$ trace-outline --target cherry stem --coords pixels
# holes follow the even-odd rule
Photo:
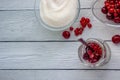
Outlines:
[[[86,41],[81,38],[77,40],[79,41],[88,48],[94,52],[93,48],[90,47],[86,42]]]

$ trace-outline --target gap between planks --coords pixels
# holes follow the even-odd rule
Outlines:
[[[4,43],[9,42],[80,42],[77,40],[42,40],[40,41],[0,41],[0,43],[2,42],[6,42]],[[113,42],[110,40],[104,40],[104,42]]]

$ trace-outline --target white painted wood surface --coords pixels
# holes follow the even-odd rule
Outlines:
[[[7,41],[12,40],[16,41],[23,40],[38,40],[42,41],[47,40],[63,40],[62,35],[61,37],[61,32],[53,32],[46,29],[40,25],[39,24],[36,19],[35,14],[34,16],[34,12],[33,10],[31,11],[0,11],[0,35],[3,35],[1,36],[0,37],[0,41],[9,40]],[[110,37],[115,34],[120,34],[120,33],[119,29],[114,28],[110,28],[104,25],[95,19],[92,14],[90,9],[82,9],[80,14],[80,18],[82,16],[90,17],[92,21],[93,25],[93,28],[91,30],[87,29],[82,36],[79,37],[84,37],[85,39],[93,37],[91,38],[100,38],[104,40],[108,40],[112,38]],[[71,36],[70,40],[76,40],[77,38],[73,36]],[[77,22],[75,27],[79,26],[78,22]],[[85,14],[87,15],[84,15]]]
[[[114,79],[115,80],[119,80],[120,72],[120,71],[112,71],[100,70],[102,71],[98,70],[81,70],[83,71],[79,70],[49,70],[51,71],[47,70],[46,71],[36,70],[38,71],[34,70],[32,71],[26,70],[28,71],[24,70],[21,71],[19,70],[15,71],[0,71],[0,80],[110,80]],[[1,75],[1,74],[5,74],[6,75]]]
[[[0,0],[0,41],[29,41],[27,42],[0,42],[0,80],[53,80],[111,80],[116,79],[114,80],[119,80],[120,76],[120,45],[115,45],[111,42],[107,42],[109,45],[111,49],[112,53],[112,57],[109,63],[102,67],[96,69],[99,69],[97,70],[90,70],[92,69],[81,64],[78,57],[77,50],[78,48],[81,44],[78,42],[60,42],[58,41],[60,40],[64,40],[61,35],[61,32],[53,32],[46,29],[41,26],[37,21],[34,15],[34,1],[36,0]],[[93,26],[92,30],[87,29],[82,36],[76,37],[72,35],[70,39],[68,40],[76,40],[81,37],[85,39],[90,38],[99,38],[105,40],[110,40],[113,35],[116,34],[120,34],[120,29],[118,28],[113,28],[107,27],[95,19],[91,12],[91,11],[90,7],[94,0],[81,0],[81,10],[80,17],[85,16],[91,18]],[[44,42],[45,41],[50,41],[55,40],[59,42]],[[41,41],[39,42],[28,42],[30,41]],[[78,23],[74,25],[77,25],[74,27],[78,27]]]
[[[1,47],[0,45],[0,65],[1,63],[0,69],[91,69],[88,67],[86,67],[82,65],[78,57],[78,52],[77,54],[78,48],[81,44],[78,42],[50,42],[48,43],[44,42],[38,43],[40,42],[32,43],[28,42],[22,43],[16,43],[12,42],[14,43],[0,43]],[[104,66],[97,69],[120,69],[120,62],[119,64],[120,58],[119,59],[120,53],[119,55],[120,46],[115,45],[110,42],[108,42],[110,46],[112,49],[112,57],[110,62]]]
[[[34,9],[34,1],[36,0],[9,0],[11,1],[7,0],[0,0],[0,9],[3,10],[16,10],[29,9]],[[91,3],[95,1],[96,0],[80,0],[81,4],[81,8],[90,8],[91,7]]]

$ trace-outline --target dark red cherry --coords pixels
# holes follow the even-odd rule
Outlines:
[[[120,35],[114,35],[112,38],[112,42],[116,44],[120,43]]]

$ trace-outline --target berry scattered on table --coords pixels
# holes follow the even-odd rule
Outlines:
[[[112,42],[116,44],[120,43],[120,35],[114,35],[112,38]]]
[[[75,36],[83,35],[82,34],[87,25],[89,29],[92,28],[92,25],[90,21],[90,19],[85,17],[83,17],[80,19],[80,26],[74,29],[74,27],[73,26],[69,27],[69,30],[65,31],[62,34],[65,39],[69,39],[70,38],[70,35],[73,30]],[[80,26],[82,26],[80,27]]]
[[[74,34],[77,36],[81,35],[83,32],[83,28],[77,28],[74,30]]]
[[[72,26],[69,28],[71,32],[72,30],[73,32],[74,28]]]
[[[65,39],[69,39],[70,37],[70,32],[68,31],[64,31],[62,34],[62,35]]]
[[[88,28],[92,28],[92,24],[90,23],[88,23]]]

